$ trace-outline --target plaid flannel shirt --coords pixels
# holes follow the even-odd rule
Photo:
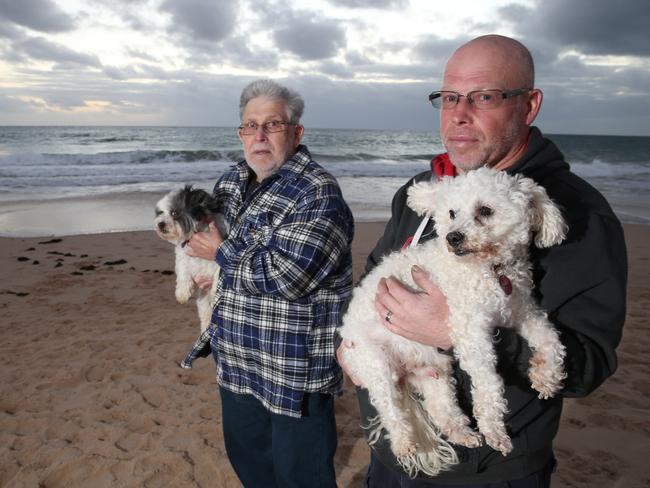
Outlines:
[[[352,287],[351,244],[353,233],[353,218],[335,179],[313,160],[307,148],[301,144],[295,154],[273,175],[265,179],[247,196],[246,191],[251,170],[245,161],[241,161],[221,177],[214,189],[230,228],[228,237],[217,252],[216,259],[221,268],[215,307],[213,312],[211,348],[217,365],[217,380],[221,386],[236,393],[253,394],[272,412],[300,418],[304,392],[340,393],[343,374],[335,359],[334,336],[343,305],[350,296]]]

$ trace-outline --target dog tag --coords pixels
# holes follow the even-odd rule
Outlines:
[[[510,280],[507,276],[501,274],[498,278],[499,285],[500,285],[506,295],[510,295],[512,292],[512,284]]]

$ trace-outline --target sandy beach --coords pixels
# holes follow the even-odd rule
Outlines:
[[[177,366],[198,332],[195,305],[178,305],[174,298],[173,254],[171,246],[157,238],[153,231],[130,232],[64,237],[0,238],[2,280],[0,292],[0,487],[240,487],[224,450],[213,359],[198,359],[191,371],[183,370]],[[552,488],[568,487],[603,488],[650,488],[650,474],[645,457],[650,446],[650,332],[650,286],[648,282],[650,226],[625,225],[630,264],[627,324],[619,351],[619,370],[597,391],[586,399],[567,400],[556,448],[559,465]],[[339,487],[361,487],[369,452],[362,437],[354,391],[348,382],[344,394],[337,402],[339,444],[336,465]],[[383,228],[383,223],[359,223],[354,244],[355,277],[359,276],[367,255]]]

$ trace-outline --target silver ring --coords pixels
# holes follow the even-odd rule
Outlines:
[[[393,312],[389,310],[390,311],[387,311],[385,318],[386,322],[391,323],[391,318],[393,314]]]

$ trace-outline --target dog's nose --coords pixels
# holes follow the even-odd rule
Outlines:
[[[446,237],[447,242],[453,247],[455,248],[462,244],[465,238],[464,234],[458,231],[455,231],[448,233]]]
[[[161,232],[165,232],[166,224],[163,222],[159,222],[158,225],[158,227]]]

